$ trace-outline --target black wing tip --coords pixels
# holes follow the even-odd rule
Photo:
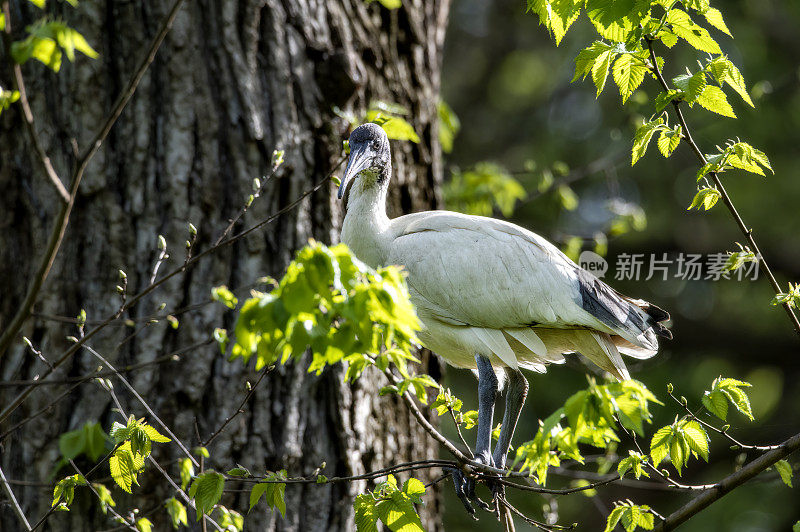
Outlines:
[[[643,309],[652,320],[650,324],[656,335],[671,340],[673,339],[673,334],[662,322],[670,320],[670,314],[664,310],[652,304],[649,304]]]
[[[666,311],[655,305],[648,303],[646,308],[644,308],[645,312],[656,322],[666,321],[670,319],[670,314]]]

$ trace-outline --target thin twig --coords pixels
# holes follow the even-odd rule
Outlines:
[[[139,532],[139,530],[134,523],[131,522],[132,520],[127,519],[117,512],[113,506],[107,505],[106,507],[117,520],[124,523],[125,527],[135,532]],[[72,459],[70,459],[69,462],[77,474],[83,477],[91,491],[96,496],[98,500],[102,500],[101,496],[93,485],[88,479],[88,474],[84,475]]]
[[[117,371],[107,370],[105,371],[93,372],[77,377],[72,377],[61,379],[53,379],[13,380],[0,382],[0,388],[18,386],[44,386],[70,384],[76,383],[79,384],[86,382],[95,378],[113,376],[117,374]],[[210,338],[174,351],[151,360],[118,368],[118,373],[127,373],[168,362],[176,362],[180,361],[180,356],[190,351],[210,344],[214,342],[213,338]]]
[[[671,514],[661,523],[656,526],[656,532],[662,532],[672,530],[728,493],[756,476],[779,461],[800,449],[800,432],[785,441],[776,449],[767,452],[735,472],[721,480],[712,487],[705,491]]]
[[[148,51],[123,92],[119,97],[109,117],[97,133],[85,152],[79,159],[72,174],[68,191],[68,200],[63,204],[55,221],[43,256],[23,301],[12,319],[0,337],[0,359],[4,355],[29,315],[33,306],[54,262],[64,236],[82,177],[90,161],[95,154],[134,93],[171,27],[183,0],[176,0],[172,8],[162,23],[159,31],[149,47]]]
[[[181,450],[192,462],[195,466],[199,465],[194,457],[175,434],[171,430],[166,424],[153,410],[145,400],[119,371],[101,355],[89,345],[84,345],[85,348],[113,371],[116,376],[144,407],[150,415],[175,443]]]
[[[448,410],[450,413],[456,429],[459,438],[461,442],[464,446],[466,450],[468,456],[473,460],[474,456],[462,433],[460,425],[457,420],[453,408],[448,406]]]
[[[33,531],[23,511],[16,498],[14,493],[5,476],[1,467],[0,469],[0,481],[8,495],[15,512],[27,531]]]
[[[284,214],[292,210],[306,198],[317,191],[329,181],[333,172],[345,158],[341,158],[328,175],[314,186],[288,205],[248,229],[236,234],[221,242],[219,246],[212,247],[195,256],[189,261],[143,289],[143,290],[128,300],[122,310],[127,310],[151,292],[195,264],[203,258],[223,247],[234,243],[275,220]],[[86,342],[118,318],[117,312],[104,320],[88,332],[63,353],[53,364],[53,370],[49,369],[43,372],[40,378],[46,378],[57,368],[76,353]],[[0,413],[0,424],[32,393],[34,387],[29,387],[24,390],[8,405]],[[3,350],[0,346],[0,354]]]
[[[747,227],[722,183],[717,172],[709,172],[715,185],[720,193],[722,199],[735,221],[738,227],[748,241],[751,249],[755,254],[767,276],[776,294],[780,294],[782,290],[766,260],[760,250],[753,236],[753,230]],[[707,159],[694,140],[681,109],[679,100],[673,100],[672,104],[676,115],[681,125],[684,134],[682,138],[695,154],[703,166],[708,163]],[[649,50],[651,63],[651,70],[661,86],[665,91],[669,91],[669,87],[664,78],[657,62],[652,39],[644,37]],[[800,321],[791,306],[787,302],[782,304],[791,322],[796,333],[800,335]]]
[[[22,426],[35,419],[52,408],[64,397],[68,395],[82,384],[82,382],[78,382],[50,401],[47,405],[35,412],[0,434],[0,443],[11,434]]]
[[[70,200],[70,196],[54,168],[50,159],[43,146],[36,130],[33,114],[28,100],[26,87],[20,65],[14,61],[10,60],[13,76],[13,81],[15,88],[19,93],[19,101],[22,108],[24,121],[36,153],[48,179],[55,189],[62,203],[67,204]],[[4,1],[1,8],[5,18],[5,31],[3,36],[4,46],[7,53],[11,49],[11,36],[12,30],[10,10],[8,1]]]
[[[266,366],[261,372],[255,383],[250,388],[234,413],[228,416],[221,426],[204,442],[200,444],[202,447],[206,447],[211,444],[232,420],[240,414],[244,412],[243,408],[253,395],[256,389],[265,376],[275,367],[273,366]]]
[[[197,512],[194,500],[189,497],[174,481],[158,462],[154,459],[152,453],[148,455],[148,459],[188,505]],[[112,387],[107,387],[106,390],[111,397],[123,419],[127,419],[127,415]],[[220,532],[224,532],[222,528],[216,523],[216,521],[206,514],[202,514],[203,519],[203,523],[209,522]]]
[[[727,430],[723,430],[714,426],[698,417],[695,413],[690,410],[686,404],[675,396],[672,392],[668,392],[669,396],[686,411],[688,416],[692,419],[708,429],[721,435],[727,439],[732,443],[743,449],[748,450],[768,451],[779,448],[781,445],[758,446],[760,445],[750,445],[742,443],[729,434]]]

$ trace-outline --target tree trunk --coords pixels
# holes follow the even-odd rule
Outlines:
[[[158,234],[165,236],[170,256],[159,268],[159,275],[183,264],[188,221],[198,227],[197,252],[211,246],[251,193],[253,180],[269,173],[272,151],[283,148],[287,160],[238,226],[239,230],[271,215],[322,179],[339,159],[349,125],[333,111],[337,108],[360,116],[373,98],[405,105],[422,142],[394,145],[396,175],[389,204],[395,214],[435,207],[442,172],[436,126],[440,63],[449,0],[407,0],[397,11],[356,0],[245,0],[218,2],[186,1],[151,68],[85,175],[62,247],[32,315],[21,332],[52,361],[70,346],[65,337],[78,334],[72,318],[85,308],[90,325],[118,309],[118,268],[127,272],[129,295],[147,287],[156,262]],[[255,473],[286,468],[291,475],[309,475],[325,461],[325,476],[358,474],[405,460],[437,457],[436,447],[397,400],[377,395],[383,376],[366,376],[353,386],[343,384],[339,368],[311,376],[300,363],[271,370],[241,413],[210,446],[205,466],[224,471],[240,463]],[[231,327],[235,315],[210,299],[210,288],[225,283],[243,298],[262,275],[280,276],[292,255],[310,239],[337,242],[342,213],[331,184],[304,200],[299,206],[245,239],[219,250],[144,299],[87,344],[120,367],[146,362],[209,339],[215,327]],[[76,10],[61,2],[47,6],[81,32],[102,56],[94,61],[80,55],[55,75],[33,60],[23,66],[40,136],[63,181],[74,163],[72,138],[83,150],[106,116],[173,2],[166,0],[131,2],[84,0]],[[7,325],[23,298],[38,263],[60,203],[37,163],[17,105],[0,117],[0,293],[0,329]],[[177,361],[142,367],[127,374],[130,382],[189,449],[208,437],[238,407],[256,374],[238,361],[228,362],[213,343],[178,353]],[[12,485],[30,521],[35,523],[50,507],[59,434],[96,420],[107,430],[118,417],[108,394],[91,381],[78,387],[42,415],[13,431],[2,443],[0,462],[8,479],[29,481]],[[285,519],[265,511],[263,503],[246,517],[249,530],[353,530],[352,500],[368,484],[287,485]],[[166,512],[156,508],[175,493],[150,465],[131,497],[112,485],[106,465],[90,478],[111,487],[120,512],[136,506],[155,523],[154,530],[168,530]],[[72,512],[52,514],[44,529],[77,531],[113,528],[85,488],[78,488]],[[0,362],[0,380],[32,379],[47,367],[18,340]],[[40,386],[0,428],[0,434],[50,403],[70,385]],[[49,378],[66,380],[95,370],[99,361],[84,348]],[[15,40],[23,38],[22,28],[42,14],[28,1],[10,3]],[[154,456],[177,479],[178,446],[157,444]],[[117,379],[111,380],[125,410],[154,421]],[[440,503],[430,494],[421,514],[429,530],[440,528]],[[0,530],[21,528],[10,506],[0,503]],[[247,509],[247,492],[225,494],[223,504],[244,513]],[[24,388],[6,383],[0,389],[0,405],[6,405]],[[11,87],[10,68],[2,66],[0,85]],[[436,360],[427,359],[422,371],[437,374]],[[174,330],[163,316],[175,315],[181,324]],[[85,473],[92,465],[83,457],[78,464]],[[74,473],[67,464],[54,478]],[[162,317],[158,323],[148,323],[154,313]]]

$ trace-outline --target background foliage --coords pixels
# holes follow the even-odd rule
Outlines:
[[[529,197],[519,203],[511,219],[567,247],[577,241],[585,250],[597,247],[596,234],[606,232],[611,276],[619,253],[669,254],[726,252],[741,238],[725,209],[686,212],[695,192],[696,159],[684,145],[665,161],[653,143],[645,156],[631,169],[630,148],[637,126],[653,113],[652,100],[659,91],[654,81],[646,80],[624,107],[616,87],[609,87],[597,98],[592,80],[572,83],[577,53],[597,37],[587,18],[578,19],[557,48],[536,17],[513,3],[477,0],[455,1],[449,24],[443,76],[443,97],[460,119],[461,127],[447,160],[450,165],[466,169],[486,159],[500,164],[523,184]],[[680,394],[698,398],[719,373],[747,380],[756,422],[741,421],[737,437],[777,442],[792,433],[798,422],[800,364],[796,356],[796,340],[779,308],[768,305],[773,296],[767,281],[614,281],[610,284],[628,294],[653,301],[672,312],[674,338],[655,359],[634,366],[632,373],[663,400],[663,382],[680,383]],[[725,184],[781,279],[798,278],[800,219],[794,208],[800,185],[792,176],[800,117],[797,61],[800,37],[793,29],[800,20],[800,6],[791,2],[731,1],[717,4],[735,40],[717,31],[712,35],[745,76],[755,108],[750,107],[731,91],[728,96],[738,121],[723,119],[695,107],[687,116],[697,141],[708,153],[721,140],[737,134],[768,153],[775,173],[766,179],[741,172],[726,174]],[[723,499],[682,526],[686,530],[787,530],[800,517],[795,490],[779,489],[777,475],[772,481],[754,482]],[[530,394],[517,435],[521,442],[536,433],[535,423],[559,407],[573,391],[586,385],[582,373],[557,365],[544,377],[532,377]],[[587,530],[602,529],[611,502],[623,494],[620,488],[604,488],[591,505],[583,498],[560,497],[557,505],[562,522],[580,521]],[[688,482],[711,481],[726,472],[738,453],[722,446],[702,475],[683,478]],[[616,235],[608,229],[619,219],[619,212],[629,213],[646,211],[646,231]],[[685,73],[676,69],[708,56],[678,45],[669,54],[666,79]],[[579,203],[570,211],[558,189],[539,195],[543,183],[568,175]],[[472,376],[451,370],[448,383],[471,409],[474,405]],[[653,491],[643,493],[638,501],[665,510],[676,508],[685,495]],[[448,500],[447,524],[456,527],[468,524],[457,501]],[[510,500],[534,512],[549,501],[526,493]],[[654,408],[655,426],[671,423],[666,408]],[[487,517],[485,526],[499,526]]]

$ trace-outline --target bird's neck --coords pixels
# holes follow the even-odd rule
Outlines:
[[[391,169],[375,176],[365,175],[357,177],[350,190],[341,235],[341,239],[354,253],[362,261],[374,268],[383,265],[384,257],[384,237],[390,221],[386,213],[386,201]]]

